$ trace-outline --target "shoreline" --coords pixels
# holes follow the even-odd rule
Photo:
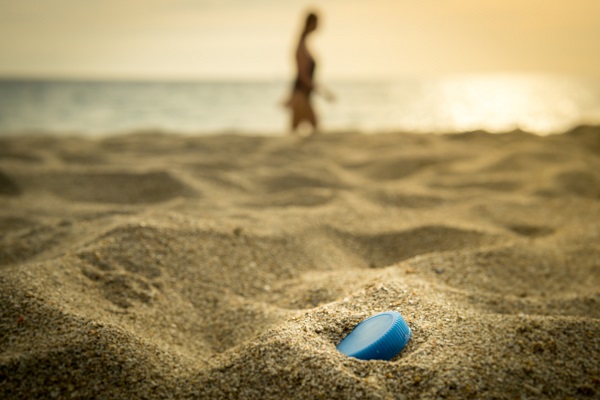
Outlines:
[[[83,139],[100,140],[120,137],[146,135],[160,135],[197,138],[204,137],[233,136],[267,138],[295,137],[300,138],[306,138],[311,135],[281,130],[264,132],[259,130],[249,131],[243,131],[232,129],[228,129],[209,131],[182,131],[150,127],[118,131],[96,132],[85,132],[74,130],[50,131],[35,129],[30,129],[14,131],[8,130],[0,131],[0,140],[23,137],[77,138]],[[570,128],[547,132],[538,132],[517,127],[512,129],[498,130],[481,129],[449,131],[445,130],[419,130],[387,129],[347,129],[339,128],[323,130],[316,134],[318,136],[323,135],[327,136],[356,135],[399,135],[450,136],[476,134],[501,135],[522,134],[543,137],[561,135],[566,135],[600,127],[600,124],[589,123],[573,124]]]

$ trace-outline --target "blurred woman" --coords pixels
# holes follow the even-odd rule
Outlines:
[[[317,29],[318,21],[318,16],[314,13],[309,13],[306,18],[305,24],[298,43],[295,56],[296,60],[297,74],[294,82],[291,96],[286,105],[290,108],[291,114],[291,130],[295,132],[302,122],[306,122],[311,126],[313,133],[317,131],[318,125],[317,117],[311,104],[311,95],[315,88],[314,75],[316,64],[306,44],[308,36]]]

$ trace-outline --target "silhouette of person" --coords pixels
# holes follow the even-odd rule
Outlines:
[[[318,120],[311,103],[311,95],[315,88],[314,76],[316,63],[307,46],[306,42],[309,35],[317,29],[318,22],[318,18],[316,14],[312,12],[307,15],[304,27],[301,33],[295,54],[296,66],[296,78],[293,84],[291,96],[286,105],[291,110],[291,127],[292,131],[296,131],[302,122],[307,122],[311,127],[314,134],[318,130]]]

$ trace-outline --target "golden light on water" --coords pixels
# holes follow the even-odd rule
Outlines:
[[[441,133],[483,130],[494,132],[505,132],[518,129],[543,135],[562,132],[580,124],[597,124],[600,118],[599,80],[576,79],[561,75],[507,74],[471,74],[423,79],[408,78],[396,81],[346,85],[339,83],[332,86],[340,100],[335,104],[319,103],[325,124],[335,129],[345,129],[351,127],[369,132],[392,131],[399,129],[417,132],[436,132]]]
[[[440,82],[438,91],[431,94],[440,96],[440,108],[447,111],[447,121],[459,131],[474,130],[484,126],[491,131],[505,131],[515,129],[544,133],[567,129],[570,121],[576,121],[581,118],[579,108],[573,99],[564,96],[561,90],[563,85],[571,85],[573,82],[563,81],[557,77],[544,76],[514,75],[485,75],[481,76],[468,76],[446,79]],[[572,94],[574,88],[569,88]]]

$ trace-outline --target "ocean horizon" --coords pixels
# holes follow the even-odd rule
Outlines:
[[[187,134],[214,134],[227,133],[276,135],[288,132],[289,116],[283,104],[292,84],[285,80],[192,80],[186,81],[50,79],[0,79],[0,135],[37,133],[68,134],[91,136],[128,133],[134,131],[157,131]],[[491,74],[487,75],[465,75],[434,78],[409,78],[381,80],[340,80],[329,82],[326,87],[336,95],[336,101],[330,103],[315,95],[315,105],[323,131],[358,131],[368,133],[388,132],[449,133],[483,130],[495,133],[511,131],[518,129],[541,135],[560,133],[580,125],[600,123],[600,79],[538,74]]]

